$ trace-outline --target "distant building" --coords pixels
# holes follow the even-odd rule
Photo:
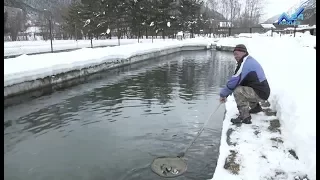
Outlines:
[[[182,40],[183,38],[183,32],[181,31],[179,32],[178,32],[176,36],[178,40]]]
[[[316,33],[316,25],[311,26],[307,25],[299,25],[299,26],[295,28],[293,27],[289,27],[284,29],[284,32],[287,33],[293,33],[294,31],[299,32],[305,33],[305,32],[309,31],[311,35],[314,35],[315,37]]]
[[[232,25],[231,21],[230,21],[224,20],[226,21],[219,21],[218,27],[224,28],[225,27],[233,27],[233,23]]]

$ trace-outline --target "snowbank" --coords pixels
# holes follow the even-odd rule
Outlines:
[[[152,58],[169,54],[183,50],[197,50],[211,48],[212,46],[209,39],[192,39],[194,40],[176,41],[169,41],[154,43],[137,44],[91,49],[92,48],[83,49],[70,52],[66,52],[50,54],[30,55],[23,55],[16,58],[4,59],[4,77],[5,97],[30,90],[38,89],[45,85],[49,85],[53,83],[58,83],[72,79],[80,76],[84,76],[104,70]],[[64,76],[62,77],[53,77],[57,75]]]
[[[311,47],[304,47],[298,38],[284,37],[257,37],[253,38],[225,38],[220,40],[216,46],[234,46],[241,43],[246,45],[250,54],[262,64],[271,87],[271,94],[269,99],[272,108],[278,112],[277,116],[280,120],[284,144],[288,148],[295,149],[300,161],[304,164],[304,168],[310,180],[316,180],[316,88],[316,51]],[[241,179],[240,177],[232,175],[227,176],[228,172],[223,167],[228,151],[226,143],[226,133],[230,124],[230,120],[228,116],[224,122],[221,141],[220,154],[217,166],[213,179],[219,180],[222,179]],[[228,112],[237,111],[235,106],[227,102],[226,107]],[[303,41],[307,42],[311,40],[304,39]],[[279,164],[279,166],[284,166],[284,164]]]
[[[23,41],[5,42],[4,45],[4,56],[12,56],[26,54],[40,53],[47,52],[51,52],[51,47],[50,40],[46,41]],[[71,40],[54,40],[53,43],[53,50],[56,51],[67,50],[92,47],[91,46],[91,44],[90,40],[77,40],[79,41]],[[115,46],[119,44],[118,39],[107,39],[105,40],[93,40],[93,47],[110,46]],[[138,39],[120,39],[120,45],[133,44],[138,43]],[[151,43],[152,39],[141,39],[140,38],[139,43]],[[164,40],[162,39],[153,39],[153,43],[154,42],[163,42]],[[165,39],[166,42],[167,41],[172,41],[172,39]]]
[[[261,42],[257,44],[259,46],[263,44],[260,44],[266,40],[277,40],[283,43],[287,42],[291,42],[300,44],[300,46],[305,47],[316,47],[316,36],[313,36],[307,33],[297,33],[295,38],[293,35],[289,34],[282,35],[280,38],[277,33],[273,32],[274,37],[267,36],[268,32],[264,34],[258,34],[252,33],[254,34],[245,33],[239,34],[239,38],[228,37],[219,39],[219,40],[216,44],[216,46],[227,46],[234,47],[238,44],[244,44],[245,42],[249,42],[251,38],[255,38],[255,40],[261,40]]]

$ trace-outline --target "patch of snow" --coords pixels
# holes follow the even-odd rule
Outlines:
[[[262,27],[268,29],[275,29],[275,26],[272,24],[261,24]]]
[[[82,27],[85,27],[91,22],[90,19],[87,19],[85,22],[84,26]]]
[[[98,28],[103,24],[106,22],[102,22],[98,24],[97,27]]]
[[[240,37],[252,38],[252,34],[250,33],[241,33],[237,36]]]
[[[28,33],[41,33],[41,27],[31,26],[32,27],[28,27],[25,32]]]
[[[179,36],[183,36],[183,33],[184,32],[180,31],[176,34]]]

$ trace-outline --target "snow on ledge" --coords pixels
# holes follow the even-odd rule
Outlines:
[[[79,70],[83,68],[97,65],[116,59],[127,59],[131,57],[154,52],[174,48],[188,46],[198,46],[211,47],[211,43],[212,39],[189,39],[191,40],[179,41],[174,40],[154,43],[134,44],[113,47],[97,48],[96,49],[86,48],[69,52],[65,52],[49,54],[31,55],[23,55],[16,58],[4,59],[4,87],[23,82],[42,78],[74,70]]]

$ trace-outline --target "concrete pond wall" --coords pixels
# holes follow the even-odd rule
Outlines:
[[[219,51],[224,51],[233,52],[233,51],[235,47],[231,46],[215,46],[215,49]]]
[[[185,46],[167,49],[152,52],[133,56],[125,59],[116,58],[102,64],[85,68],[78,70],[74,70],[54,75],[39,79],[34,80],[26,81],[8,86],[4,86],[4,104],[5,108],[12,105],[18,104],[24,101],[28,100],[45,95],[49,94],[55,91],[60,90],[88,81],[88,76],[96,74],[100,72],[113,71],[117,71],[122,68],[130,65],[150,59],[156,58],[175,53],[185,51],[207,50],[215,47],[213,46],[209,47],[202,45],[197,46],[193,45],[188,45],[190,46]]]

